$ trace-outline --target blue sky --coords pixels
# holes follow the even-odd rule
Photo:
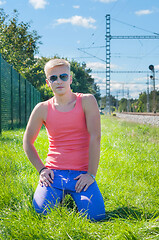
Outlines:
[[[159,0],[0,0],[0,6],[9,15],[13,14],[13,9],[17,9],[19,13],[19,21],[31,22],[32,29],[36,30],[41,37],[42,45],[40,45],[38,57],[42,56],[51,57],[56,54],[61,57],[66,57],[71,60],[74,59],[79,62],[85,62],[87,66],[93,69],[92,75],[100,87],[102,95],[105,95],[105,73],[93,73],[96,71],[105,71],[105,44],[106,14],[110,14],[111,18],[111,35],[123,36],[134,35],[153,35],[159,32]],[[159,70],[159,40],[115,40],[111,39],[111,70],[116,71],[148,71],[148,65],[153,64],[156,70]],[[123,97],[123,89],[126,98],[129,91],[129,97],[138,97],[139,93],[147,90],[147,73],[142,74],[136,73],[111,73],[111,94],[120,98]],[[157,71],[156,76],[156,86],[159,91],[159,74]],[[87,54],[78,50],[78,48],[87,48],[84,50]],[[150,80],[150,89],[153,83]],[[90,54],[97,57],[90,57]]]

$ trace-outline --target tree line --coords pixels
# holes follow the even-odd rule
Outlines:
[[[25,78],[35,87],[40,91],[41,95],[42,101],[46,100],[53,96],[52,90],[46,85],[44,70],[44,64],[52,58],[60,58],[56,55],[50,58],[42,57],[35,57],[38,52],[40,43],[42,44],[41,40],[41,36],[38,35],[37,31],[33,30],[31,32],[31,24],[23,22],[24,21],[19,22],[19,14],[17,10],[13,10],[13,15],[10,17],[6,14],[2,8],[0,10],[0,52],[5,60],[18,72]],[[72,91],[75,92],[90,93],[94,95],[99,103],[100,97],[100,89],[98,85],[94,82],[94,78],[90,74],[92,69],[87,69],[86,63],[79,63],[74,60],[70,61],[71,71],[73,81],[71,85]]]
[[[155,90],[156,91],[151,91],[149,95],[145,92],[140,93],[138,99],[129,99],[129,100],[124,98],[120,100],[118,109],[121,113],[122,111],[137,112],[159,112],[159,91]],[[155,94],[155,99],[154,97]]]
[[[132,99],[123,98],[119,100],[113,96],[111,94],[110,98],[111,108],[111,112],[117,111],[122,112],[159,112],[159,91],[155,90],[156,91],[151,91],[149,95],[145,92],[140,93],[138,99],[136,99],[130,98]],[[100,105],[101,109],[104,109],[106,104],[106,97],[102,97],[100,103]],[[154,96],[155,94],[155,98]]]

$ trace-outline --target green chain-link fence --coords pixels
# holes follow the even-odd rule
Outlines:
[[[23,127],[25,126],[27,122],[31,112],[34,107],[40,100],[40,92],[35,89],[31,84],[12,68],[12,66],[7,63],[0,55],[0,134],[2,130],[6,130],[16,128]]]

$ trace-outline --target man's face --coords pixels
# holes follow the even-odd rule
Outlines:
[[[63,65],[64,66],[57,66],[52,69],[48,69],[47,73],[47,77],[46,81],[49,87],[51,87],[51,88],[54,93],[54,94],[61,95],[65,94],[66,92],[70,90],[70,85],[72,82],[72,77],[70,76],[70,72],[69,68]],[[63,81],[60,77],[60,75],[64,75],[62,74],[68,74],[68,79],[67,81]],[[49,81],[50,76],[54,76],[52,75],[57,76],[57,80],[56,80],[52,82],[51,81],[50,79]]]

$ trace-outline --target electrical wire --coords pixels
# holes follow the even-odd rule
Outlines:
[[[134,27],[133,28],[141,30],[149,33],[154,34],[158,36],[159,34],[159,33],[154,32],[147,30],[143,28],[138,27],[134,25],[127,23],[124,22],[114,18],[110,18],[113,20],[117,22],[121,23],[130,27]],[[142,57],[137,59],[139,59],[138,65],[137,63],[136,67],[135,71],[136,70],[138,69],[141,63],[141,62],[145,56]],[[148,55],[147,53],[146,56],[149,55],[151,55],[149,54],[153,51],[149,51]],[[130,79],[130,75],[126,77],[128,78],[126,79]],[[157,48],[158,46],[154,48],[153,49],[153,50]],[[140,64],[139,63],[140,61]]]
[[[112,9],[113,11],[116,6],[118,2],[119,1],[116,1],[110,10],[110,14],[112,11]]]
[[[85,51],[80,49],[80,48],[77,49],[88,55],[92,57],[100,60],[104,62],[106,62],[106,61],[96,56]]]
[[[117,22],[121,23],[125,25],[130,26],[137,29],[147,32],[157,35],[159,35],[159,33],[153,32],[149,30],[143,29],[145,28],[138,27],[134,25],[126,23],[120,20],[114,19],[116,18],[110,18],[113,20]]]

